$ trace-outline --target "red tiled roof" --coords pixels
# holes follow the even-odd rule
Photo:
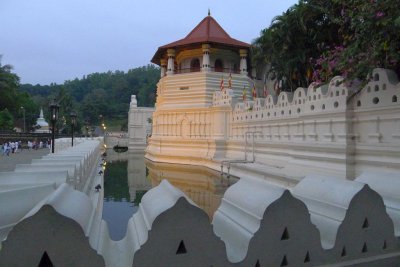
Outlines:
[[[193,44],[210,43],[219,44],[241,48],[249,48],[250,44],[231,38],[227,32],[223,29],[213,17],[207,16],[184,38],[174,42],[159,47],[157,51],[153,57],[151,61],[154,63],[159,64],[160,57],[162,52],[170,48],[174,48],[188,45]]]

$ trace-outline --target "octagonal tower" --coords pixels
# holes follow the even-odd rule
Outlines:
[[[241,95],[244,86],[249,87],[248,66],[250,45],[232,38],[229,35],[218,23],[214,18],[208,15],[184,38],[174,42],[159,47],[151,61],[161,67],[161,78],[158,85],[157,96],[157,109],[171,108],[204,107],[211,105],[212,99],[212,95],[216,90],[220,90],[221,79],[225,80],[225,87],[227,87],[229,76],[231,76],[232,89],[237,96]]]
[[[225,143],[229,135],[229,123],[231,119],[232,105],[220,107],[213,105],[213,96],[215,92],[221,91],[223,87],[228,89],[230,98],[241,98],[244,86],[249,89],[254,84],[248,74],[249,52],[250,45],[232,38],[217,22],[214,18],[208,15],[184,38],[174,42],[159,47],[151,61],[161,67],[161,77],[157,86],[156,110],[153,114],[153,121],[152,134],[146,150],[146,157],[154,161],[182,163],[193,163],[204,158],[213,159],[217,157],[223,157],[225,152]]]

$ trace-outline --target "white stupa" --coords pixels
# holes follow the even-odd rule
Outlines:
[[[40,114],[39,118],[38,118],[36,123],[35,128],[39,128],[34,131],[37,133],[48,133],[50,132],[49,128],[49,124],[45,121],[43,113],[43,109],[41,107]]]

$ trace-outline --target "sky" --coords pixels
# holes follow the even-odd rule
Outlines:
[[[158,47],[185,37],[207,14],[210,8],[211,15],[225,30],[233,38],[250,43],[259,36],[261,30],[268,27],[275,16],[280,15],[297,2],[297,0],[281,0],[277,1],[259,0],[240,1],[224,0],[181,1],[131,0],[0,0],[0,52],[2,65],[9,64],[14,67],[14,71],[20,78],[22,83],[40,84],[61,83],[95,72],[103,72],[119,70],[124,71],[149,64]]]

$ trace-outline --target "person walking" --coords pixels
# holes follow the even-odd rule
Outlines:
[[[9,156],[11,149],[10,142],[6,143],[6,155]]]
[[[14,153],[15,151],[15,144],[12,140],[9,144],[11,151],[11,153]]]
[[[18,153],[19,144],[18,141],[16,141],[14,142],[15,146],[15,151],[13,152]]]
[[[7,142],[6,142],[2,144],[2,156],[6,155],[7,151]]]

